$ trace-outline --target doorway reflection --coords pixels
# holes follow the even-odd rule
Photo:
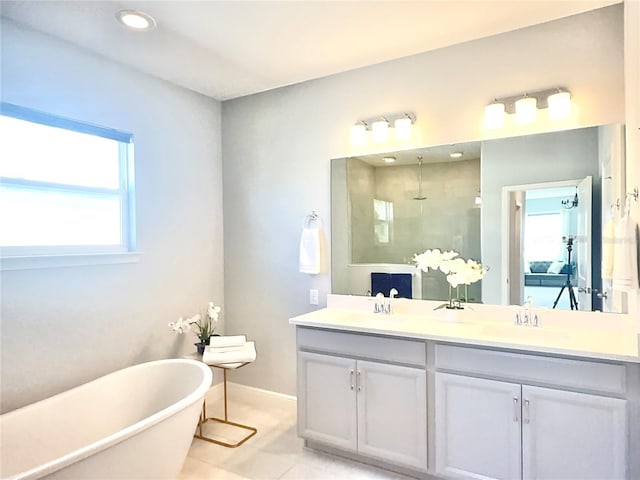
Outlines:
[[[581,180],[511,187],[506,187],[509,206],[509,229],[512,234],[509,259],[509,300],[511,304],[523,304],[530,296],[535,306],[558,309],[591,311],[591,297],[588,293],[592,287],[591,271],[592,257],[591,226],[593,222],[592,207],[591,176]]]

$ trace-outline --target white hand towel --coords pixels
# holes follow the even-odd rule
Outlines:
[[[216,347],[228,347],[241,346],[245,345],[246,341],[246,336],[242,335],[236,336],[214,336],[210,337],[209,346]]]
[[[638,268],[636,224],[627,212],[619,221],[615,229],[613,280],[613,289],[620,291],[629,291],[638,289]]]
[[[241,350],[235,351],[219,352],[214,348],[210,347],[206,347],[201,361],[209,365],[215,365],[235,363],[242,363],[253,362],[256,358],[255,342],[252,341],[246,342],[245,347]]]
[[[320,273],[321,258],[320,245],[320,232],[319,228],[304,228],[302,234],[300,244],[299,263],[300,273],[316,274]]]

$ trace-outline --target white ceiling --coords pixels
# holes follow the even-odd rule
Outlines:
[[[622,0],[522,0],[368,1],[364,0],[340,1],[12,1],[2,0],[0,13],[6,18],[71,42],[160,78],[218,99],[224,100],[288,85],[520,28],[617,3]],[[157,19],[158,27],[148,33],[128,31],[115,20],[115,12],[123,8],[143,10]]]
[[[355,157],[375,167],[389,167],[403,165],[417,164],[420,156],[424,164],[460,161],[476,159],[480,159],[481,155],[481,142],[469,142],[465,143],[428,147],[395,152],[374,154]],[[396,159],[394,163],[388,164],[383,159],[388,156],[392,156]],[[456,159],[450,157],[450,154],[455,152],[462,153],[462,156]]]

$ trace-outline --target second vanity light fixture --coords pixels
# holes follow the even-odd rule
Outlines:
[[[415,121],[415,115],[408,113],[400,113],[402,114],[385,115],[371,119],[361,120],[351,127],[350,132],[350,142],[352,146],[359,146],[367,143],[367,131],[370,130],[373,142],[380,143],[388,141],[390,136],[391,124],[393,124],[394,136],[396,141],[405,141],[411,139],[413,124]]]
[[[496,129],[504,126],[505,118],[505,114],[515,114],[516,123],[520,125],[524,125],[532,123],[536,121],[538,110],[547,108],[550,120],[559,120],[568,117],[571,113],[571,96],[569,91],[564,88],[554,88],[534,92],[530,92],[520,95],[495,99],[494,101],[485,107],[485,126],[490,129]]]

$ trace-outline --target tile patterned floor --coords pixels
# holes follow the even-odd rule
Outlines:
[[[277,480],[413,480],[408,477],[305,448],[296,433],[296,403],[294,399],[273,395],[266,392],[243,388],[229,383],[229,420],[254,426],[259,433],[237,448],[228,448],[198,439],[194,439],[178,480],[201,480],[205,479],[236,480],[260,479]],[[221,389],[212,389],[207,398],[207,415],[222,416]],[[208,434],[215,432],[231,441],[237,440],[222,425],[218,426],[213,422],[208,422]]]

